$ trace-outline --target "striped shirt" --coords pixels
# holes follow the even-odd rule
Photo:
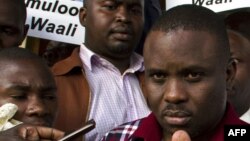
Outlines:
[[[143,58],[139,55],[135,53],[132,56],[130,62],[130,66],[122,75],[120,72],[115,66],[106,60],[102,58],[88,49],[82,44],[80,48],[80,57],[83,63],[84,68],[87,80],[90,86],[91,94],[91,105],[90,110],[89,119],[94,119],[96,122],[96,128],[87,134],[86,135],[86,140],[91,141],[100,140],[108,131],[121,124],[124,123],[147,116],[150,112],[147,106],[144,98],[135,72],[139,71],[144,71],[143,62]]]

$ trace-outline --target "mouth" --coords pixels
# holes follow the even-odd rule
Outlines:
[[[182,126],[186,125],[191,119],[191,114],[185,111],[177,111],[167,110],[166,112],[165,110],[163,114],[164,118],[169,125]]]
[[[42,122],[32,122],[32,125],[41,126],[49,127],[48,123]]]
[[[127,28],[115,28],[115,29],[111,31],[112,36],[114,39],[122,41],[126,41],[131,40],[132,36],[132,34],[131,30],[130,30]]]
[[[129,34],[125,33],[113,33],[113,37],[118,40],[123,41],[127,41],[131,39],[131,36]]]
[[[49,127],[51,125],[50,122],[42,120],[34,120],[30,121],[26,121],[25,123],[27,123],[38,126],[48,126]]]

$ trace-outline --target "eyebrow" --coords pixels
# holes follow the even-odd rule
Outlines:
[[[28,85],[22,84],[15,84],[7,88],[8,90],[13,89],[17,90],[28,91],[32,89],[32,87]],[[49,87],[45,86],[47,87],[41,86],[43,87],[39,87],[38,90],[39,91],[55,91],[58,89],[56,87],[52,86],[47,86]]]
[[[12,85],[6,89],[10,90],[9,89],[23,90],[29,90],[30,88],[30,87],[26,85],[15,84],[13,85]]]
[[[0,22],[0,30],[7,28],[14,30],[16,32],[20,31],[18,27],[15,25],[6,23],[2,23],[2,25]]]
[[[164,73],[165,72],[164,69],[161,69],[152,68],[148,69],[145,69],[146,74],[159,73]]]
[[[181,73],[193,70],[207,70],[206,67],[201,66],[191,65],[192,66],[185,67],[178,71],[180,73]],[[166,73],[166,70],[165,69],[157,68],[148,68],[150,69],[145,69],[145,72],[148,73]]]

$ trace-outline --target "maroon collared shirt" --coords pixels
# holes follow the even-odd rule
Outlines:
[[[102,139],[102,141],[152,141],[161,141],[162,139],[162,129],[156,119],[156,118],[152,112],[148,117],[134,121],[121,125],[107,133]],[[238,116],[235,112],[230,104],[227,104],[227,108],[224,116],[220,123],[219,123],[215,129],[210,141],[223,141],[224,139],[224,125],[249,125],[249,124],[245,122],[240,120]]]

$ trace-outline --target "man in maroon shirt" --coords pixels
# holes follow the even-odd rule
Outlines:
[[[225,26],[223,20],[214,12],[206,8],[193,5],[182,5],[171,9],[164,13],[160,19],[158,19],[147,36],[144,48],[145,70],[145,80],[144,89],[148,105],[153,112],[148,117],[124,124],[106,134],[103,140],[113,141],[117,140],[122,141],[138,140],[155,141],[174,141],[176,136],[183,135],[183,132],[188,133],[192,141],[224,141],[224,125],[247,125],[247,123],[241,121],[231,106],[227,101],[227,91],[232,88],[232,84],[235,74],[235,64],[230,57],[229,43]]]

